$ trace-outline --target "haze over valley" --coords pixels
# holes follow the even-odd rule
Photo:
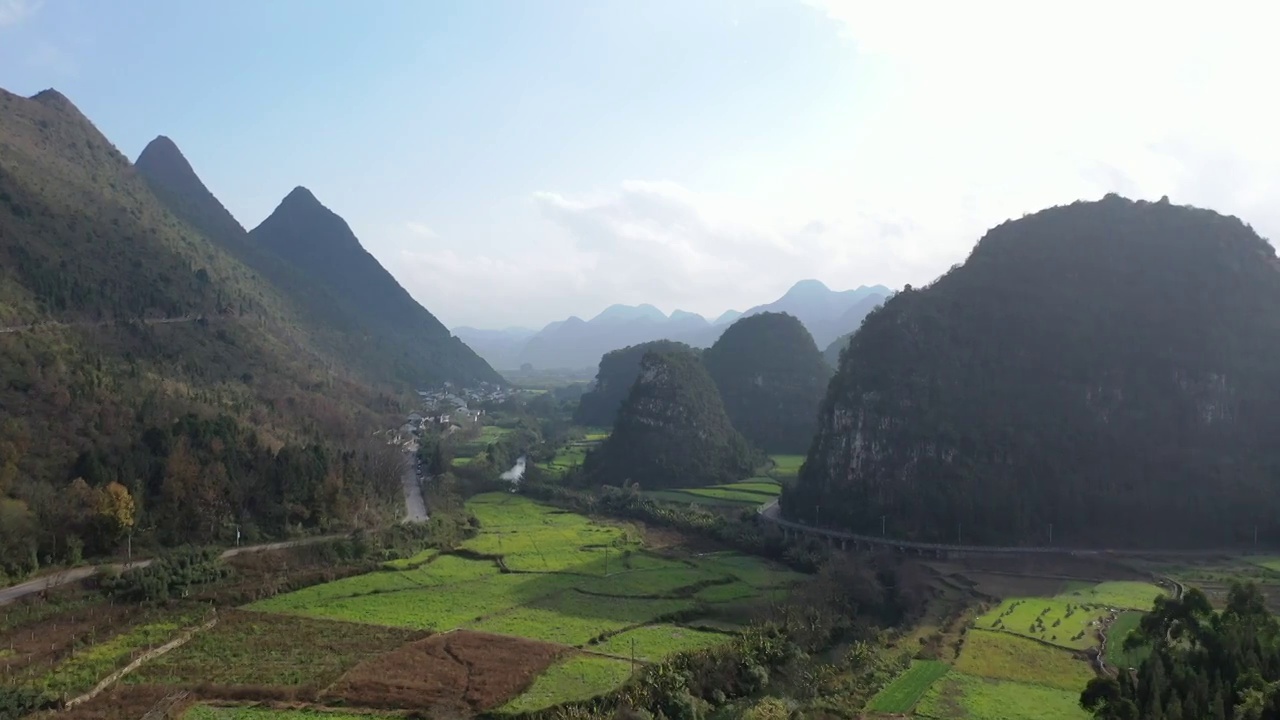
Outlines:
[[[1264,89],[1280,59],[1266,8],[1245,3],[1196,9],[1144,2],[1059,8],[1005,2],[895,6],[848,0],[428,3],[109,3],[0,1],[0,720],[457,720],[1280,720],[1280,288],[1277,109]]]

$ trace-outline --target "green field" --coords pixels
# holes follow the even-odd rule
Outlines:
[[[530,688],[501,708],[499,712],[513,713],[533,711],[572,701],[583,700],[608,692],[619,686],[630,677],[632,669],[629,661],[586,655],[578,655],[554,665],[536,679]]]
[[[673,654],[715,646],[727,641],[729,636],[722,633],[702,631],[666,624],[641,627],[617,634],[600,643],[588,647],[593,651],[639,661],[656,661]]]
[[[1084,650],[1097,644],[1096,626],[1107,614],[1107,610],[1100,605],[1089,605],[1052,598],[1017,598],[1005,601],[975,621],[975,628],[986,630],[996,630],[1032,638],[1070,649]]]
[[[899,714],[909,712],[932,685],[950,671],[950,666],[940,661],[913,660],[910,668],[873,697],[867,706],[867,710],[874,712]]]
[[[1066,650],[1053,648],[1033,640],[1007,633],[973,629],[967,633],[964,645],[955,666],[962,673],[985,678],[1043,685],[1063,690],[1079,692],[1094,675],[1089,665]]]
[[[769,476],[777,478],[795,478],[798,474],[800,469],[806,458],[804,455],[770,455],[769,457],[773,464],[773,468],[769,472]]]
[[[91,689],[100,679],[130,662],[136,654],[164,644],[175,638],[186,628],[199,624],[204,616],[204,611],[195,609],[171,614],[167,617],[135,626],[109,639],[86,648],[60,663],[45,675],[35,680],[32,684],[56,695],[73,695]]]
[[[914,717],[930,720],[951,720],[961,718],[968,720],[1087,720],[1091,716],[1078,705],[1080,690],[1066,691],[1038,685],[995,680],[988,680],[956,672],[952,672],[931,685],[916,706]]]
[[[182,715],[183,720],[373,720],[377,718],[396,717],[388,715],[365,713],[347,713],[335,711],[300,710],[288,710],[251,706],[219,706],[202,704],[193,706]]]
[[[705,505],[752,506],[763,505],[776,498],[781,492],[781,484],[769,478],[753,478],[745,481],[714,486],[651,491],[643,493],[653,499],[681,503],[696,503]]]
[[[462,545],[467,557],[448,553],[425,558],[430,561],[410,569],[384,570],[315,586],[253,603],[249,610],[415,630],[442,631],[465,628],[563,644],[630,658],[632,639],[639,659],[650,662],[671,653],[726,641],[727,635],[678,627],[677,623],[719,620],[737,611],[738,605],[781,592],[806,576],[761,559],[732,552],[717,552],[696,556],[664,556],[645,549],[634,527],[601,523],[508,493],[493,493],[474,497],[467,505],[479,523],[481,533]],[[569,683],[568,695],[584,693],[581,684]],[[600,673],[584,687],[598,688]]]
[[[364,660],[389,651],[421,635],[404,630],[272,614],[233,611],[220,618],[215,626],[197,634],[186,644],[149,662],[124,679],[124,683],[209,683],[229,685],[324,686],[333,682],[344,672]]]
[[[1109,608],[1134,609],[1146,611],[1151,609],[1156,598],[1163,595],[1164,591],[1156,585],[1140,582],[1104,582],[1087,588],[1082,588],[1060,594],[1056,598],[1071,601],[1103,605]]]
[[[1107,631],[1108,640],[1106,650],[1105,659],[1108,665],[1120,668],[1137,668],[1150,653],[1150,647],[1144,647],[1126,652],[1123,648],[1124,641],[1131,631],[1137,628],[1144,613],[1134,611],[1127,611],[1119,614]]]
[[[417,553],[411,557],[398,559],[389,561],[383,564],[384,568],[392,570],[406,570],[413,569],[428,562],[438,555],[439,551],[434,548],[428,548]]]

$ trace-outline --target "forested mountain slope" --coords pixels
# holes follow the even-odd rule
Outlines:
[[[615,485],[638,483],[645,489],[719,484],[739,480],[747,476],[761,458],[751,451],[747,442],[731,425],[715,386],[696,354],[689,349],[676,349],[646,352],[641,361],[638,375],[619,411],[610,436],[599,449],[588,455],[584,467],[589,477],[599,483]]]
[[[81,552],[107,552],[131,529],[141,542],[203,541],[223,535],[234,522],[269,533],[280,533],[286,525],[320,527],[387,506],[398,494],[396,474],[373,471],[386,446],[365,446],[369,433],[401,410],[394,397],[382,396],[338,369],[290,329],[297,323],[286,301],[259,275],[166,210],[128,162],[66,98],[51,90],[28,99],[0,91],[0,326],[0,431],[0,575],[27,572],[45,558],[72,559]],[[115,482],[134,500],[134,525],[124,528],[101,512]]]
[[[807,451],[817,426],[817,412],[832,373],[807,330],[793,315],[767,312],[742,318],[728,328],[714,345],[703,353],[702,359],[718,389],[728,416],[734,427],[756,446],[773,453],[802,453]]]
[[[579,425],[609,427],[615,422],[619,410],[639,375],[641,362],[646,353],[682,350],[689,351],[689,347],[682,343],[665,340],[656,340],[627,347],[604,354],[599,363],[599,369],[592,387],[582,395],[574,415],[574,422]]]
[[[1037,545],[1050,543],[1079,546],[1219,546],[1250,541],[1256,525],[1263,540],[1280,541],[1280,346],[1280,270],[1274,249],[1238,219],[1195,208],[1127,200],[1110,194],[1100,202],[1080,202],[1004,223],[985,234],[966,262],[924,289],[904,290],[868,316],[843,357],[822,406],[818,433],[796,487],[782,497],[786,515],[813,522],[820,506],[822,524],[878,534],[883,517],[891,535],[922,540]]]
[[[406,391],[440,377],[449,368],[433,368],[420,340],[417,345],[397,332],[374,329],[363,323],[329,290],[309,277],[289,260],[250,238],[244,229],[206,187],[173,141],[161,135],[151,142],[138,157],[135,167],[154,193],[173,214],[222,247],[271,284],[285,302],[294,320],[289,330],[340,366],[350,369],[364,381],[374,385],[393,384]]]
[[[343,219],[321,204],[307,188],[298,187],[288,194],[273,213],[250,233],[250,239],[269,249],[292,265],[312,282],[334,296],[364,326],[385,337],[398,338],[409,359],[417,361],[421,385],[450,381],[465,384],[481,381],[503,383],[501,376],[408,294],[390,274],[362,246]]]

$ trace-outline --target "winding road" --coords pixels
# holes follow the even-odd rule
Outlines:
[[[46,590],[85,580],[98,572],[98,566],[81,566],[48,574],[38,578],[5,588],[0,588],[0,606],[12,603],[26,596],[42,592]],[[221,556],[224,559],[247,553],[278,550],[340,539],[348,536],[341,534],[337,534],[233,548],[224,551]],[[123,571],[148,566],[153,562],[150,558],[129,563],[115,564],[111,566]]]

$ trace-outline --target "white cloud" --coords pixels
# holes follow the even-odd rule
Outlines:
[[[16,25],[27,19],[36,13],[43,4],[44,0],[0,0],[0,28]]]
[[[581,193],[546,188],[532,199],[543,226],[528,222],[529,234],[514,253],[480,249],[417,255],[413,260],[439,293],[451,295],[453,317],[480,325],[538,324],[570,314],[589,315],[612,302],[651,302],[668,311],[677,307],[713,314],[770,300],[800,278],[815,277],[839,289],[864,283],[923,284],[964,258],[984,231],[1012,217],[1108,192],[1199,205],[1239,216],[1272,240],[1280,235],[1280,151],[1280,106],[1270,89],[1280,61],[1280,45],[1270,38],[1280,13],[1268,3],[1228,0],[1211,8],[1145,0],[1054,4],[1007,0],[975,0],[966,3],[803,0],[843,36],[858,70],[841,92],[852,119],[816,142],[829,151],[816,158],[774,157],[756,165],[734,164],[738,158],[700,158],[753,176],[738,196],[669,182],[631,182]],[[424,292],[429,308],[441,301]]]
[[[421,238],[430,239],[438,238],[438,234],[428,226],[420,222],[413,221],[405,222],[405,228],[413,234]]]

